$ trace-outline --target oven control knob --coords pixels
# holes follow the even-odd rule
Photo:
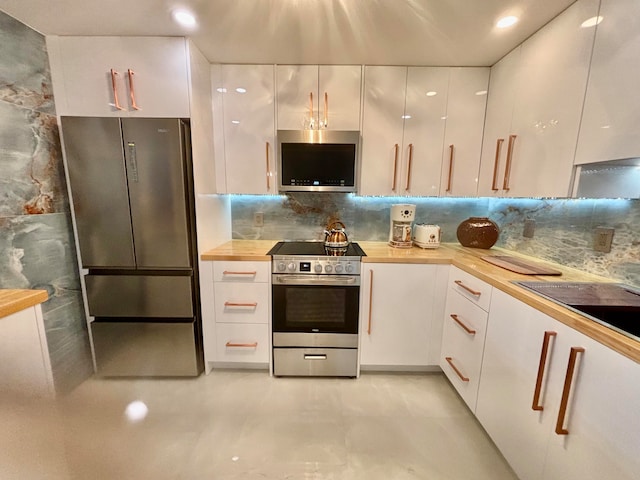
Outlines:
[[[289,271],[295,271],[296,269],[296,265],[294,262],[290,262],[287,267]]]
[[[335,271],[336,273],[340,273],[342,272],[344,267],[343,266],[342,264],[337,264],[335,267]]]
[[[351,264],[347,264],[345,267],[345,271],[348,273],[352,273],[353,271],[353,265]]]
[[[285,262],[279,262],[277,265],[278,272],[279,271],[284,271],[286,269],[286,265]]]
[[[325,266],[325,272],[329,273],[333,271],[333,269],[332,265],[328,264],[326,265]]]
[[[314,271],[317,273],[321,273],[323,270],[323,268],[321,264],[316,264],[314,267]]]

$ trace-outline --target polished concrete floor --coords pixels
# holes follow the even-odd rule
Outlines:
[[[264,372],[242,371],[216,371],[196,379],[150,380],[118,380],[90,379],[58,404],[33,411],[34,404],[16,403],[9,411],[4,404],[0,417],[10,446],[0,453],[0,479],[116,479],[193,480],[208,479],[393,480],[416,479],[441,480],[511,480],[517,478],[442,374],[364,374],[358,379],[273,378]]]

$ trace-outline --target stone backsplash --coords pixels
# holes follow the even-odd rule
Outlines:
[[[0,173],[0,284],[0,288],[46,289],[50,299],[42,304],[43,316],[56,390],[60,392],[68,392],[92,374],[93,367],[78,272],[68,198],[66,189],[60,142],[51,87],[48,59],[44,36],[0,11]]]
[[[416,205],[416,223],[437,224],[442,228],[442,242],[457,242],[456,229],[460,222],[471,216],[488,216],[501,228],[497,246],[618,280],[636,286],[640,286],[640,200],[469,198],[454,198],[359,197],[351,194],[297,193],[284,196],[261,196],[239,195],[231,196],[233,239],[312,240],[323,240],[323,230],[329,220],[337,218],[344,222],[351,240],[384,241],[388,239],[390,205],[398,203],[411,203]],[[613,227],[615,231],[611,253],[604,253],[593,251],[594,231],[597,226]],[[533,238],[525,238],[523,234],[525,220],[534,220],[535,226]],[[263,213],[264,225],[260,227],[254,226],[254,215],[257,211]]]

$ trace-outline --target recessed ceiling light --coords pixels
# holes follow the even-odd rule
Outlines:
[[[190,12],[185,10],[175,10],[172,15],[175,21],[181,25],[185,27],[194,27],[196,24],[196,19],[194,15]]]
[[[245,88],[239,87],[234,90],[238,93],[246,93],[247,90]]]
[[[582,28],[586,28],[595,26],[602,22],[603,18],[602,16],[594,16],[584,21],[581,25]]]
[[[498,28],[507,28],[511,26],[512,26],[518,22],[518,17],[512,16],[506,16],[500,19],[499,19],[495,26]]]
[[[437,95],[437,92],[435,91],[428,91],[427,93],[426,91],[426,96],[430,96],[429,97]]]
[[[227,91],[227,89],[223,87],[220,87],[216,89],[216,91],[222,93],[226,93]]]
[[[475,95],[480,96],[486,95],[489,92],[486,90],[480,90],[475,92]]]
[[[403,115],[402,118],[404,119],[408,119],[412,118],[411,115]]]
[[[236,124],[236,125],[240,123],[240,121],[236,120],[232,120],[231,122],[232,124]]]

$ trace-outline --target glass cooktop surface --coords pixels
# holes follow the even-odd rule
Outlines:
[[[328,249],[332,252],[327,252],[327,247],[325,247],[324,242],[318,241],[286,241],[279,242],[266,254],[271,255],[284,255],[293,256],[297,255],[304,256],[324,256],[329,255],[336,256],[336,252],[340,251],[340,256],[365,256],[364,252],[357,243],[350,242],[345,249],[336,248]]]

